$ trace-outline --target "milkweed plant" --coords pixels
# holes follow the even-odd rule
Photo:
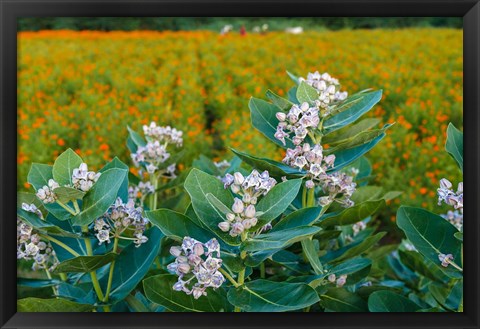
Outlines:
[[[362,117],[382,99],[382,90],[366,90],[350,95],[330,74],[315,72],[304,78],[287,73],[295,83],[285,99],[268,89],[265,100],[251,97],[249,103],[252,125],[278,148],[279,161],[261,157],[261,144],[256,155],[233,149],[231,161],[215,162],[204,156],[194,161],[189,170],[180,171],[177,164],[182,157],[183,133],[177,129],[152,122],[139,133],[128,127],[129,136],[126,143],[132,157],[125,162],[115,157],[96,173],[71,148],[59,155],[53,165],[32,163],[27,182],[35,189],[34,193],[18,192],[17,225],[17,258],[28,261],[36,274],[29,278],[18,278],[17,286],[47,290],[46,296],[20,298],[17,303],[18,311],[157,312],[412,312],[463,311],[462,253],[463,249],[463,182],[439,181],[438,202],[452,207],[447,213],[438,215],[422,209],[403,206],[399,208],[396,221],[406,238],[399,244],[389,244],[377,217],[378,212],[401,193],[372,185],[372,167],[364,155],[383,139],[392,123],[378,127],[379,119]],[[463,171],[463,134],[450,124],[446,148]]]

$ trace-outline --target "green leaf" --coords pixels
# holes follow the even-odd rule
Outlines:
[[[272,91],[271,90],[267,90],[266,95],[266,97],[270,99],[274,105],[276,105],[280,110],[285,111],[289,110],[293,105],[293,103],[286,99],[276,94]]]
[[[280,249],[286,246],[302,240],[319,232],[321,229],[317,227],[305,226],[302,226],[294,228],[265,233],[249,239],[243,242],[241,248],[245,251],[258,251],[276,249]]]
[[[286,229],[293,228],[300,226],[307,226],[311,225],[318,219],[321,212],[322,207],[311,207],[307,208],[303,208],[295,211],[286,216],[276,224],[274,226],[270,232],[273,232]]]
[[[323,267],[320,261],[317,249],[315,247],[313,240],[309,239],[305,239],[301,241],[303,251],[304,251],[305,255],[307,258],[315,273],[319,275],[324,273],[323,271]]]
[[[229,191],[224,189],[222,182],[219,179],[194,168],[187,177],[184,185],[186,190],[190,196],[194,210],[198,217],[206,227],[214,233],[221,239],[230,245],[240,245],[239,237],[231,237],[228,233],[222,231],[218,228],[218,224],[223,221],[225,221],[225,216],[208,202],[206,195],[210,193],[216,196],[219,201],[226,205],[233,205],[234,200]]]
[[[411,270],[418,273],[423,276],[431,280],[444,283],[446,277],[438,268],[438,266],[436,266],[426,259],[433,267],[431,268],[425,263],[423,257],[418,252],[414,251],[406,251],[398,250],[399,257],[402,263]]]
[[[314,289],[306,284],[300,283],[275,282],[264,280],[257,280],[246,283],[245,285],[235,289],[231,289],[228,293],[228,301],[235,306],[247,312],[281,312],[297,310],[307,307],[319,301],[318,296]]]
[[[342,288],[329,288],[325,293],[320,296],[320,304],[325,308],[338,312],[368,312],[368,307],[367,302],[362,299],[361,297],[354,293],[348,291]]]
[[[429,291],[440,305],[447,310],[456,312],[459,308],[460,304],[462,303],[463,293],[463,281],[459,280],[452,287],[447,289],[443,286],[432,284],[429,285],[428,288]]]
[[[333,146],[325,150],[325,154],[335,154],[343,150],[361,146],[368,143],[385,133],[385,131],[394,124],[386,124],[380,129],[374,129],[366,131],[361,132],[354,136],[344,140],[340,141]]]
[[[293,103],[298,104],[299,102],[296,97],[297,86],[295,86],[288,90],[287,94],[289,101],[291,101]]]
[[[97,218],[103,215],[115,201],[117,197],[117,194],[128,172],[127,170],[114,168],[103,172],[97,181],[84,197],[82,211],[73,218],[73,224],[77,226],[82,226],[90,224]]]
[[[89,312],[93,310],[95,306],[88,304],[81,304],[77,303],[64,299],[60,298],[48,299],[44,299],[38,298],[31,297],[17,300],[17,312]]]
[[[363,93],[359,95],[354,98],[355,103],[346,109],[340,109],[341,112],[336,114],[329,118],[324,121],[323,129],[323,133],[326,135],[343,127],[355,121],[360,118],[363,114],[367,113],[375,104],[381,100],[382,96],[382,90],[376,91]],[[347,100],[338,107],[345,106],[352,100]]]
[[[353,148],[347,149],[342,150],[335,153],[335,158],[334,167],[326,171],[330,173],[338,171],[339,170],[350,164],[364,154],[369,151],[385,137],[385,133],[384,133],[367,143]]]
[[[73,233],[66,231],[61,228],[41,219],[35,214],[26,211],[20,208],[17,208],[17,216],[29,225],[41,232],[50,235],[67,237],[78,238],[79,236]]]
[[[159,210],[147,211],[146,216],[152,224],[156,226],[168,237],[178,241],[182,241],[184,237],[188,236],[204,243],[213,238],[213,234],[210,232],[198,226],[188,217],[180,213],[167,209],[157,209]]]
[[[260,158],[240,152],[234,149],[231,149],[234,153],[246,163],[260,171],[267,170],[271,176],[279,179],[284,176],[288,178],[294,178],[303,177],[306,173],[305,171],[301,171],[297,169],[288,166],[280,162],[264,158]]]
[[[335,274],[337,277],[341,275],[348,275],[347,284],[351,284],[355,282],[348,281],[352,278],[350,277],[355,275],[355,273],[362,272],[366,269],[369,271],[372,263],[371,259],[361,258],[354,258],[341,263],[340,264],[329,269],[327,275],[331,274]]]
[[[318,225],[324,228],[330,227],[337,226],[349,225],[354,224],[372,215],[385,206],[385,200],[381,199],[380,200],[366,201],[362,203],[352,206],[354,207],[347,208],[338,214],[331,216],[327,217],[320,221]]]
[[[120,254],[117,258],[115,263],[114,274],[112,282],[112,287],[110,295],[110,301],[114,302],[122,300],[134,289],[143,278],[150,268],[159,252],[161,239],[162,239],[163,235],[158,228],[154,227],[145,232],[145,236],[147,236],[148,241],[139,247],[136,247],[133,242],[127,246]],[[101,284],[106,287],[107,276],[106,276],[101,280]]]
[[[315,101],[319,99],[319,95],[316,89],[309,85],[304,81],[301,81],[297,89],[296,93],[296,97],[300,104],[306,101],[309,105],[313,105]]]
[[[34,187],[36,191],[44,186],[48,186],[48,180],[53,179],[52,170],[52,166],[44,164],[32,163],[31,168],[28,174],[27,179],[28,183]]]
[[[147,144],[143,137],[127,125],[128,133],[129,131],[129,136],[134,143],[137,147],[143,147]]]
[[[54,163],[52,172],[53,178],[60,185],[72,185],[72,173],[75,168],[79,168],[83,161],[81,157],[75,153],[72,149],[68,149],[58,156]]]
[[[206,196],[207,201],[214,207],[223,214],[225,215],[229,213],[232,213],[232,210],[230,209],[211,193],[208,193]]]
[[[69,201],[82,200],[86,193],[80,190],[78,190],[74,188],[63,186],[61,186],[55,189],[54,188],[54,192],[57,196],[61,203],[68,203]]]
[[[50,280],[33,279],[29,278],[21,278],[17,277],[17,286],[22,286],[36,288],[50,287],[51,286],[59,285],[63,281],[54,279]]]
[[[367,251],[375,245],[386,233],[384,232],[380,232],[372,236],[368,237],[364,240],[353,243],[334,252],[332,252],[334,258],[330,258],[323,260],[323,257],[321,260],[323,261],[328,260],[329,263],[339,263],[346,260],[357,256]]]
[[[446,151],[455,159],[460,169],[463,171],[463,133],[459,130],[450,122],[447,129],[447,139],[445,147]]]
[[[255,267],[259,266],[262,263],[267,259],[271,257],[277,252],[281,250],[282,249],[273,249],[271,250],[267,250],[259,251],[247,254],[247,257],[244,262],[246,266]]]
[[[355,124],[351,126],[345,127],[337,131],[322,138],[322,143],[327,144],[334,146],[344,140],[351,138],[364,131],[366,131],[376,126],[380,123],[380,120],[376,118],[368,118],[362,120]]]
[[[283,148],[293,148],[295,147],[292,140],[289,136],[285,137],[286,146],[281,141],[274,137],[274,135],[276,132],[279,121],[276,117],[276,113],[280,111],[275,105],[260,99],[252,97],[249,102],[249,107],[251,114],[251,120],[253,126],[270,140]]]
[[[91,272],[104,266],[112,262],[118,255],[114,253],[108,253],[104,255],[85,256],[81,256],[70,259],[59,263],[55,269],[54,273],[86,273]]]
[[[459,241],[463,242],[463,232],[456,232],[454,235],[454,237],[458,239]]]
[[[286,71],[287,75],[297,84],[299,84],[299,77],[292,73],[288,71]]]
[[[302,183],[302,179],[296,179],[292,180],[288,180],[274,186],[268,193],[268,194],[261,199],[256,206],[256,212],[263,212],[258,218],[258,222],[257,226],[263,226],[279,216],[285,211],[297,195]]]
[[[368,302],[368,308],[370,312],[415,312],[422,308],[407,298],[400,295],[391,291],[385,290],[373,292],[369,297]]]
[[[143,280],[143,286],[146,297],[152,302],[164,306],[172,312],[223,312],[230,311],[231,307],[228,303],[221,288],[215,291],[211,288],[207,288],[207,296],[202,296],[198,299],[194,299],[193,295],[188,295],[182,291],[177,291],[173,290],[173,286],[177,281],[177,276],[168,274],[160,274],[162,275],[153,276]]]
[[[128,189],[130,172],[129,171],[129,167],[119,159],[117,158],[119,157],[114,157],[113,159],[102,168],[98,171],[103,174],[105,172],[110,169],[115,169],[113,168],[127,170],[128,174],[127,175],[123,180],[121,185],[118,191],[118,197],[120,197],[124,203],[128,203]]]
[[[452,266],[442,267],[438,257],[439,253],[448,254],[452,254],[454,258],[454,262],[458,263],[461,259],[461,242],[454,238],[454,234],[458,232],[456,228],[442,217],[420,208],[409,207],[401,206],[397,212],[397,224],[405,233],[407,237],[420,253],[435,264],[448,276],[454,278],[463,278],[463,274]]]
[[[287,268],[299,273],[308,273],[311,267],[303,262],[301,257],[294,253],[284,250],[280,250],[271,256],[272,261],[282,265]],[[303,240],[306,241],[308,240]]]

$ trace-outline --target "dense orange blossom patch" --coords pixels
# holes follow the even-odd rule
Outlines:
[[[154,121],[183,130],[186,154],[181,167],[186,169],[201,152],[218,160],[232,157],[227,148],[232,147],[249,153],[281,160],[283,153],[252,128],[247,104],[251,96],[264,98],[264,92],[273,86],[276,93],[284,96],[292,83],[285,74],[285,69],[300,75],[315,71],[327,72],[338,78],[346,90],[352,94],[366,88],[384,89],[384,98],[371,112],[371,116],[383,116],[383,123],[397,121],[386,137],[368,156],[372,163],[377,183],[391,190],[404,190],[404,195],[394,205],[401,202],[431,208],[435,207],[435,190],[442,176],[458,183],[462,176],[444,149],[446,127],[450,121],[460,128],[463,120],[462,67],[462,31],[446,29],[407,29],[403,30],[364,30],[329,32],[308,32],[301,35],[291,35],[279,32],[262,35],[219,35],[213,32],[93,32],[47,31],[19,33],[18,90],[18,189],[29,188],[24,183],[31,162],[50,162],[67,147],[75,149],[94,170],[116,155],[130,163],[126,146],[127,124],[139,131],[142,125]]]

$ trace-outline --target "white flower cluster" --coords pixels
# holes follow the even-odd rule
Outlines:
[[[119,197],[115,202],[107,211],[103,216],[95,220],[94,227],[98,241],[102,244],[104,242],[110,243],[110,238],[115,237],[134,241],[136,248],[149,240],[144,234],[148,220],[142,216],[143,209],[140,207],[135,207],[134,200],[130,200],[125,204]],[[121,236],[124,232],[131,231],[134,237],[132,238]]]
[[[332,283],[336,283],[336,286],[339,287],[343,287],[345,284],[348,276],[346,275],[341,275],[337,278],[335,274],[330,274],[328,277],[328,281]]]
[[[459,182],[456,193],[452,189],[452,183],[444,178],[440,180],[440,188],[437,189],[438,197],[438,202],[439,206],[443,202],[455,208],[455,211],[448,211],[446,214],[440,215],[444,218],[457,228],[459,230],[461,230],[463,223],[463,182]]]
[[[74,169],[72,175],[72,179],[73,187],[79,190],[86,192],[92,188],[93,184],[97,182],[101,174],[102,173],[96,173],[93,171],[88,171],[87,163],[82,163],[79,167]]]
[[[338,79],[332,77],[327,73],[321,74],[317,71],[313,73],[308,73],[306,79],[302,78],[298,79],[301,81],[305,81],[309,85],[316,89],[319,94],[320,107],[325,108],[331,104],[335,102],[341,101],[347,98],[348,94],[346,91],[340,92],[340,84]]]
[[[182,139],[183,132],[169,126],[164,127],[160,126],[157,126],[155,122],[151,122],[150,126],[144,125],[143,130],[147,140],[154,141],[169,143],[174,144],[178,147],[181,147],[183,143],[183,137]]]
[[[287,114],[283,112],[277,112],[276,116],[279,121],[274,137],[281,141],[286,146],[285,137],[289,136],[293,132],[295,135],[292,140],[295,145],[300,145],[304,140],[308,134],[308,129],[311,128],[316,129],[320,122],[319,114],[320,110],[318,106],[311,107],[308,103],[305,102],[300,105],[293,105]]]
[[[42,241],[40,237],[31,226],[25,223],[19,218],[17,216],[17,259],[34,260],[32,267],[33,270],[45,269],[52,272],[59,263],[51,244],[49,242]],[[25,210],[36,214],[42,217],[37,208],[33,204],[29,205],[24,203],[21,207]]]
[[[171,247],[170,252],[176,258],[175,261],[167,266],[169,271],[179,276],[178,281],[174,284],[173,289],[177,291],[182,291],[189,295],[193,295],[196,300],[203,295],[207,295],[206,288],[211,287],[214,289],[219,288],[226,280],[219,270],[222,265],[222,260],[220,257],[220,246],[217,240],[214,238],[205,243],[202,243],[190,237],[184,237],[183,242],[181,246],[175,246]]]
[[[53,179],[49,179],[48,184],[48,186],[46,185],[41,188],[39,188],[36,194],[36,195],[43,203],[48,204],[56,202],[57,198],[57,197],[53,190],[59,187],[59,184],[55,181]]]
[[[22,203],[22,209],[29,212],[36,214],[39,218],[43,219],[43,215],[41,211],[33,204]]]
[[[354,182],[352,177],[342,172],[335,172],[335,173],[326,175],[320,179],[321,181],[320,185],[324,192],[329,194],[326,196],[320,197],[319,200],[320,205],[325,206],[335,201],[344,207],[351,207],[355,204],[350,198],[355,191],[356,187],[356,183]],[[341,195],[341,198],[337,198],[338,195]]]
[[[162,144],[158,141],[149,142],[144,146],[139,146],[136,153],[132,153],[131,157],[136,167],[138,167],[143,163],[148,173],[152,174],[159,169],[159,165],[163,163],[170,158],[170,154],[167,150],[166,145]]]
[[[129,199],[134,200],[140,200],[140,204],[142,204],[145,197],[155,192],[155,189],[153,185],[149,182],[139,182],[139,184],[135,186],[129,186],[128,192],[129,194]]]
[[[245,177],[239,172],[234,173],[234,175],[228,174],[223,179],[225,189],[230,187],[233,192],[241,196],[242,198],[235,197],[232,207],[232,212],[226,214],[226,220],[217,225],[223,232],[228,232],[233,237],[240,235],[246,230],[253,228],[258,222],[255,205],[259,196],[266,195],[275,184],[276,180],[270,177],[268,171],[264,171],[261,175],[258,171],[253,170],[249,176]]]
[[[449,205],[454,207],[455,209],[459,209],[463,214],[463,181],[458,184],[457,190],[455,193],[452,189],[452,183],[444,178],[440,180],[440,188],[437,189],[438,197],[438,204],[441,205],[442,201]]]
[[[102,173],[96,173],[93,171],[88,171],[87,164],[83,163],[77,168],[73,169],[71,178],[72,182],[74,188],[81,191],[86,192],[92,188],[93,184],[95,184],[98,180]],[[61,186],[54,180],[49,178],[48,185],[44,186],[37,191],[36,195],[43,203],[47,204],[56,202],[58,198],[54,191],[54,190]],[[67,187],[73,187],[68,185],[64,185]]]

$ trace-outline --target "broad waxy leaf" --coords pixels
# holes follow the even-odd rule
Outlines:
[[[234,201],[230,192],[224,189],[224,187],[221,181],[215,177],[193,168],[185,181],[185,189],[190,196],[194,210],[200,220],[207,227],[221,239],[230,245],[239,245],[240,243],[239,238],[230,236],[228,232],[223,232],[218,228],[218,224],[223,221],[225,221],[225,216],[208,202],[206,195],[212,193],[221,202],[226,205],[233,205]]]
[[[151,223],[159,228],[165,236],[174,239],[178,241],[182,241],[184,237],[188,236],[204,243],[214,237],[214,234],[198,226],[188,217],[180,213],[167,209],[157,209],[159,210],[147,211],[146,216],[150,221]]]
[[[127,128],[129,132],[129,136],[133,142],[134,142],[137,147],[141,146],[142,147],[146,145],[147,144],[143,137],[135,131],[128,126],[127,127]]]
[[[235,289],[232,288],[228,293],[228,301],[232,304],[247,312],[281,312],[297,310],[307,307],[319,301],[318,296],[314,289],[306,284],[300,283],[296,283],[276,282],[264,280],[256,280],[246,283],[245,285]]]
[[[274,136],[277,130],[277,126],[279,121],[276,117],[276,113],[280,111],[275,105],[260,99],[252,97],[249,102],[249,109],[250,107],[252,125],[270,140],[283,148],[293,148],[295,147],[292,140],[289,136],[285,137],[286,146]]]
[[[287,75],[298,85],[300,80],[299,77],[292,73],[288,71],[286,71]]]
[[[271,257],[277,252],[281,250],[282,249],[272,249],[270,250],[266,250],[249,253],[244,261],[245,265],[252,267],[256,267],[258,266],[267,259]]]
[[[360,133],[368,130],[376,126],[380,123],[380,120],[376,118],[366,118],[351,126],[345,127],[337,131],[322,138],[322,143],[329,144],[330,146],[334,146],[343,141],[353,137]]]
[[[53,178],[52,169],[53,167],[49,165],[36,163],[32,163],[31,168],[28,174],[27,179],[28,183],[34,187],[36,191],[44,186],[48,186],[48,181]]]
[[[433,296],[438,303],[444,308],[450,311],[457,311],[459,308],[461,303],[463,303],[462,299],[463,297],[463,282],[458,280],[451,289],[447,289],[443,287],[433,284],[428,286],[429,291]]]
[[[108,253],[104,255],[85,256],[81,256],[77,257],[61,262],[55,269],[54,273],[84,273],[91,272],[97,269],[102,267],[107,264],[112,262],[118,255],[114,253]]]
[[[268,192],[268,194],[261,199],[256,206],[256,212],[263,212],[258,218],[258,222],[257,226],[261,227],[268,223],[282,214],[296,197],[300,189],[302,183],[302,179],[295,179],[293,180],[289,180],[276,185]]]
[[[364,154],[369,151],[385,137],[385,133],[382,134],[370,141],[365,144],[351,148],[342,150],[335,153],[334,167],[327,170],[328,173],[335,172],[341,169],[350,164]]]
[[[300,226],[307,226],[311,225],[318,219],[321,212],[322,207],[310,207],[308,208],[303,208],[295,211],[286,216],[282,219],[276,224],[274,226],[270,232],[273,232],[286,229],[293,228]]]
[[[61,186],[55,189],[54,188],[54,192],[57,196],[61,203],[68,203],[69,201],[80,200],[84,197],[86,193],[80,190],[78,190],[74,188],[63,186]]]
[[[289,269],[299,273],[308,273],[310,270],[310,266],[302,261],[301,257],[294,253],[284,250],[280,250],[271,256],[272,261],[282,265]]]
[[[88,304],[81,304],[61,298],[45,299],[31,297],[17,300],[17,312],[89,312],[93,310],[95,306]]]
[[[206,198],[209,203],[223,214],[225,215],[229,213],[232,213],[232,210],[230,209],[211,193],[206,194]]]
[[[361,241],[355,242],[347,246],[331,252],[325,256],[320,259],[324,262],[334,263],[338,263],[357,256],[367,251],[375,245],[386,233],[384,232],[380,232],[372,236],[371,236]]]
[[[320,296],[320,304],[325,308],[338,312],[368,312],[368,306],[366,301],[356,294],[348,291],[342,288],[331,288],[325,293]]]
[[[83,200],[83,210],[73,218],[73,224],[77,226],[82,226],[87,225],[94,221],[98,217],[102,216],[115,201],[117,197],[117,194],[128,172],[127,170],[112,168],[104,172],[90,190],[88,191]]]
[[[355,98],[355,103],[347,109],[340,112],[325,120],[323,126],[323,130],[324,136],[347,125],[354,122],[371,109],[375,104],[381,100],[382,96],[382,90],[377,90],[379,91],[367,92],[362,94]],[[345,101],[348,102],[348,99]]]
[[[286,246],[302,240],[308,237],[313,235],[321,230],[321,229],[317,227],[307,226],[301,226],[299,227],[261,234],[253,238],[251,238],[242,243],[241,248],[246,251],[258,251],[276,249],[280,249]]]
[[[412,301],[405,297],[391,291],[385,290],[373,292],[369,297],[368,302],[368,308],[370,312],[414,312],[419,311],[420,307]]]
[[[102,168],[98,172],[103,173],[110,169],[116,168],[119,169],[127,170],[128,173],[126,177],[123,179],[122,184],[119,189],[117,195],[121,198],[124,203],[128,203],[128,188],[130,172],[129,171],[129,167],[124,163],[117,157],[115,157],[108,163]]]
[[[334,274],[337,276],[343,275],[347,275],[351,276],[353,274],[371,266],[372,262],[370,259],[364,258],[353,258],[355,259],[350,259],[345,261],[338,265],[333,267],[328,270],[328,274]],[[348,283],[348,279],[347,277],[347,281]]]
[[[402,263],[411,270],[416,272],[423,276],[427,277],[431,280],[444,283],[448,279],[438,267],[433,264],[428,260],[424,259],[418,252],[414,251],[406,251],[398,250],[399,256]],[[427,266],[427,262],[430,263],[431,266]]]
[[[343,150],[350,149],[356,147],[361,146],[368,143],[385,133],[385,131],[394,124],[386,124],[383,128],[379,129],[374,129],[366,131],[361,132],[353,137],[340,141],[333,146],[325,150],[324,154],[335,154]]]
[[[323,274],[323,267],[320,261],[318,253],[312,240],[313,239],[305,239],[301,241],[302,247],[302,248],[314,271],[317,275]]]
[[[292,102],[293,103],[298,104],[299,102],[296,97],[297,86],[294,86],[287,92],[288,100]]]
[[[408,207],[402,206],[397,212],[397,225],[403,230],[410,241],[423,256],[427,258],[435,264],[447,275],[453,278],[463,278],[463,274],[452,266],[443,267],[438,257],[440,253],[447,254],[452,254],[454,258],[453,260],[457,265],[462,266],[459,263],[461,259],[461,242],[454,237],[454,234],[459,231],[451,224],[439,216],[421,208]]]
[[[266,95],[272,102],[275,105],[281,110],[284,111],[290,110],[290,109],[293,105],[293,103],[286,99],[281,97],[270,90],[267,90]]]
[[[50,280],[33,279],[29,278],[21,278],[17,277],[17,286],[23,286],[35,288],[49,287],[52,286],[59,285],[63,281],[54,279]]]
[[[297,178],[302,177],[307,173],[305,172],[288,166],[280,162],[264,158],[260,158],[253,156],[231,149],[234,153],[246,163],[250,165],[260,171],[267,170],[271,176],[277,178],[277,180],[284,176],[288,178]]]
[[[445,147],[447,151],[456,161],[460,169],[463,171],[463,133],[459,130],[450,122],[447,129],[447,139]]]
[[[304,81],[301,81],[298,87],[296,93],[296,97],[300,104],[301,103],[307,102],[309,105],[313,105],[315,101],[319,99],[319,95],[316,89],[309,85]]]
[[[350,225],[358,222],[372,215],[385,206],[385,200],[381,199],[379,200],[367,201],[353,206],[344,210],[336,215],[327,217],[320,221],[318,225],[324,228],[336,226]]]
[[[73,233],[67,231],[46,221],[40,219],[37,215],[19,208],[17,210],[17,216],[21,218],[25,222],[29,225],[42,232],[46,233],[50,235],[68,237],[78,238],[79,236]]]
[[[177,282],[178,278],[177,276],[168,274],[163,274],[161,275],[153,276],[143,280],[143,285],[146,297],[152,302],[164,306],[171,311],[178,312],[222,312],[230,311],[231,307],[228,303],[222,289],[213,290],[212,288],[208,288],[207,292],[207,296],[203,296],[198,299],[194,299],[193,295],[187,295],[185,292],[173,290],[173,285]]]
[[[75,153],[72,149],[68,149],[58,156],[54,163],[52,171],[53,178],[60,186],[67,185],[72,185],[72,173],[75,168],[79,168],[83,161],[80,156]]]
[[[130,293],[145,276],[158,254],[160,247],[160,243],[163,235],[159,229],[154,226],[143,234],[148,237],[148,241],[139,247],[137,247],[132,243],[125,248],[116,259],[110,297],[110,301],[114,302],[122,300]],[[100,281],[105,292],[107,277],[105,277]]]

